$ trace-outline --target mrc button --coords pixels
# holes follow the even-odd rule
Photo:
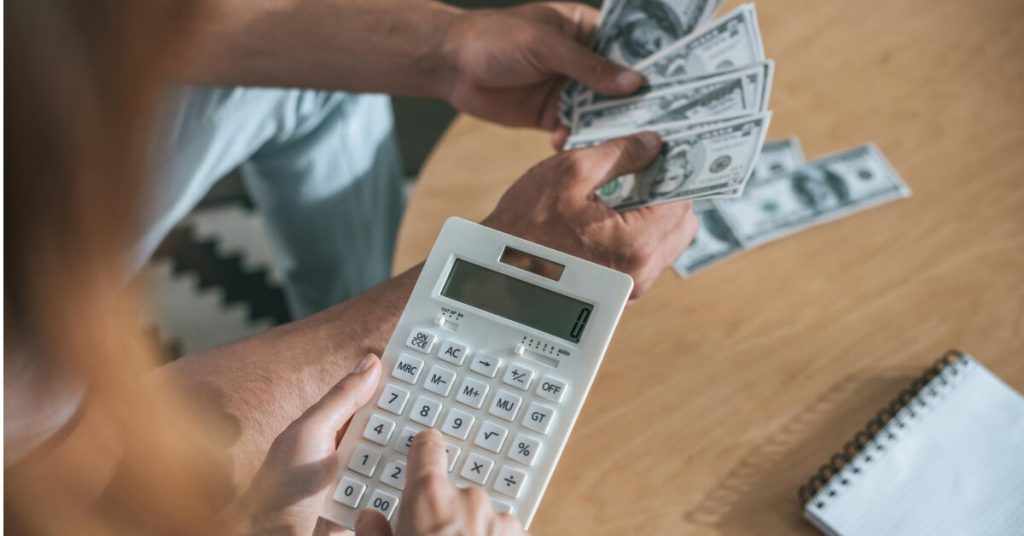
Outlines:
[[[567,383],[561,380],[548,376],[544,376],[538,384],[535,392],[537,395],[554,402],[559,403],[563,398],[567,389]]]

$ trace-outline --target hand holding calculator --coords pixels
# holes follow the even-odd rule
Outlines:
[[[426,428],[439,429],[445,440],[450,478],[457,486],[479,486],[489,494],[496,510],[511,513],[528,528],[592,383],[632,287],[632,279],[621,273],[458,218],[449,218],[436,241],[395,330],[381,358],[384,374],[373,401],[355,414],[338,449],[339,474],[320,515],[347,528],[353,528],[359,509],[374,508],[395,524],[405,481],[406,457],[415,435]]]

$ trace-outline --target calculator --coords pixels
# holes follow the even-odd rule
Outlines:
[[[367,507],[379,511],[395,526],[406,479],[406,457],[415,434],[431,427],[441,431],[447,448],[449,477],[457,487],[478,486],[486,491],[497,511],[511,513],[528,528],[594,379],[634,283],[628,275],[459,218],[448,218],[426,261],[404,311],[381,358],[383,369],[380,385],[372,400],[355,414],[338,449],[339,471],[320,516],[351,529],[359,511]]]

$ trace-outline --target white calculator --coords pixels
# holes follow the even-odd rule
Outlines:
[[[440,429],[447,446],[450,479],[458,486],[479,486],[489,494],[497,511],[512,513],[528,528],[591,386],[633,285],[628,275],[459,218],[448,218],[423,268],[403,314],[381,358],[383,373],[380,386],[372,401],[356,413],[338,449],[339,473],[320,516],[351,529],[361,508],[377,509],[395,525],[406,478],[406,456],[415,435],[426,428]]]

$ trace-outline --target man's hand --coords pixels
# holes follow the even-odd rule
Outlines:
[[[658,154],[661,144],[657,134],[646,132],[587,148],[560,153],[534,166],[505,193],[492,213],[483,221],[485,225],[627,273],[634,278],[633,298],[648,290],[659,274],[693,241],[698,224],[690,202],[662,204],[618,213],[610,208],[594,193],[602,184],[616,177],[640,170],[650,163]]]
[[[457,490],[448,478],[448,460],[441,434],[434,430],[427,430],[416,435],[408,455],[407,484],[402,494],[396,536],[444,535],[466,535],[519,536],[525,534],[519,521],[510,515],[495,512],[487,495],[481,488],[475,486]],[[361,536],[391,536],[393,533],[389,524],[381,514],[371,509],[364,509],[357,518],[356,533]]]
[[[559,95],[568,78],[574,78],[601,94],[624,95],[636,91],[644,81],[640,75],[590,51],[586,46],[597,23],[598,12],[588,6],[572,3],[529,4],[511,9],[465,11],[453,21],[440,46],[440,51],[450,69],[440,93],[457,109],[482,118],[511,126],[530,126],[554,132],[553,143],[560,147],[567,133],[558,120]]]

